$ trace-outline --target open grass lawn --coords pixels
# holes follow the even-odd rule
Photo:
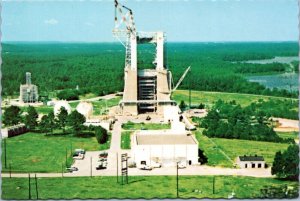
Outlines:
[[[116,177],[94,177],[52,178],[38,178],[38,189],[39,199],[90,199],[129,198],[176,198],[176,176],[129,176],[129,185],[121,185],[116,182]],[[260,190],[266,186],[275,186],[279,187],[285,185],[290,185],[297,186],[296,182],[281,181],[271,178],[258,178],[248,177],[226,176],[215,176],[215,193],[213,194],[213,176],[179,176],[179,198],[226,198],[234,191],[236,198],[261,198]],[[28,199],[29,195],[28,190],[28,178],[3,178],[2,183],[2,199]],[[31,188],[32,190],[31,195],[34,200],[36,196],[34,181],[32,181]]]
[[[254,102],[259,101],[257,100],[261,99],[265,101],[270,100],[281,100],[288,99],[290,98],[277,97],[258,95],[246,94],[234,93],[218,92],[196,91],[192,91],[191,96],[191,100],[193,105],[200,105],[198,104],[203,103],[206,105],[213,105],[216,101],[220,99],[225,101],[228,102],[234,100],[239,104],[242,106],[247,106]],[[188,104],[189,98],[189,91],[187,90],[178,90],[173,93],[172,98],[179,104],[182,99],[186,104]]]
[[[97,97],[99,95],[92,93],[87,93],[89,94],[79,95],[79,99],[82,100],[93,98]]]
[[[196,132],[196,136],[199,142],[199,147],[203,150],[205,154],[208,158],[208,165],[216,166],[233,167],[232,163],[222,152],[222,151],[233,161],[235,161],[236,157],[246,155],[256,155],[254,154],[260,155],[264,157],[267,164],[271,165],[273,161],[276,152],[282,150],[280,151],[286,150],[289,144],[284,143],[262,142],[258,141],[242,140],[235,139],[213,138],[209,138],[201,134],[201,132]]]
[[[131,138],[130,140],[131,132],[129,131],[123,131],[121,134],[121,149],[130,149],[131,147]]]
[[[53,109],[53,106],[51,106],[43,105],[41,106],[35,107],[36,111],[40,114],[47,114],[55,109]],[[20,108],[23,112],[27,112],[27,108],[29,107],[20,107]]]
[[[299,133],[297,132],[276,132],[281,138],[285,138],[286,140],[286,138],[299,139]]]
[[[171,125],[170,124],[166,124],[162,123],[163,124],[157,123],[139,123],[127,122],[129,123],[122,124],[122,129],[127,130],[157,130],[170,129],[171,127]]]
[[[108,112],[104,110],[106,109],[110,109],[108,108],[118,105],[121,99],[121,97],[118,97],[107,100],[103,100],[93,101],[90,102],[93,104],[93,115],[98,115],[105,114]],[[70,103],[70,106],[74,109],[76,108],[80,101],[78,101]]]
[[[94,136],[80,137],[74,137],[70,135],[54,135],[54,136],[37,133],[29,133],[11,138],[8,138],[6,142],[7,146],[7,164],[11,163],[12,171],[15,172],[61,172],[61,168],[63,163],[65,164],[66,155],[71,158],[71,149],[82,148],[88,151],[92,151],[99,150],[108,149],[110,144],[110,140],[105,144],[100,145]],[[8,169],[4,169],[4,154],[2,154],[3,171],[8,171]],[[4,152],[3,143],[2,143],[2,149]]]

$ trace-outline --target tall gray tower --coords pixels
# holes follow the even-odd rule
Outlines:
[[[22,85],[20,85],[20,93],[19,102],[24,103],[34,103],[38,101],[38,87],[35,85],[31,83],[31,74],[30,72],[26,72],[26,84]]]

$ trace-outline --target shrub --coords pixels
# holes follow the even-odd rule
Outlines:
[[[107,130],[103,128],[100,126],[96,127],[95,128],[95,135],[98,142],[98,143],[102,144],[106,143],[108,139],[108,135]]]

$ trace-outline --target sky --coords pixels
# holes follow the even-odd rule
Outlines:
[[[133,10],[135,22],[138,31],[164,31],[167,36],[167,41],[188,42],[210,42],[243,41],[297,41],[299,36],[298,29],[298,4],[297,0],[121,0],[120,2]],[[116,42],[112,35],[112,30],[114,27],[114,7],[113,0],[89,0],[91,1],[79,0],[58,1],[28,0],[21,1],[13,0],[2,0],[2,21],[1,27],[2,35],[2,41],[47,41],[82,42]]]

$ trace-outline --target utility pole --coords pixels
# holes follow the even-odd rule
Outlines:
[[[116,153],[117,163],[117,183],[119,183],[118,176],[118,153]]]
[[[213,194],[215,194],[215,177],[213,175]]]
[[[28,182],[29,185],[29,189],[28,187],[29,193],[29,201],[31,198],[31,192],[30,179],[30,174],[28,174],[28,178],[29,184]]]
[[[188,77],[189,77],[189,109],[191,109],[191,72]],[[190,69],[190,71],[191,71],[191,70]]]
[[[67,169],[67,147],[66,149],[66,154],[65,163]]]
[[[36,191],[36,195],[37,201],[39,199],[38,194],[38,187],[36,173],[35,176],[35,183]]]
[[[178,189],[179,185],[178,180],[179,182],[178,175],[178,161],[176,164],[177,175],[176,179],[177,183],[177,198],[179,198],[179,193]]]
[[[64,166],[62,162],[62,177],[64,177],[63,173],[64,171],[63,170],[63,166]]]
[[[90,176],[92,179],[92,157],[90,157],[90,165],[91,163],[90,170]]]
[[[5,137],[3,141],[4,143],[4,156],[5,168],[7,168],[7,152],[6,143],[6,139]]]
[[[11,163],[10,162],[9,167],[10,179],[11,177],[11,172],[12,174],[11,169]]]

